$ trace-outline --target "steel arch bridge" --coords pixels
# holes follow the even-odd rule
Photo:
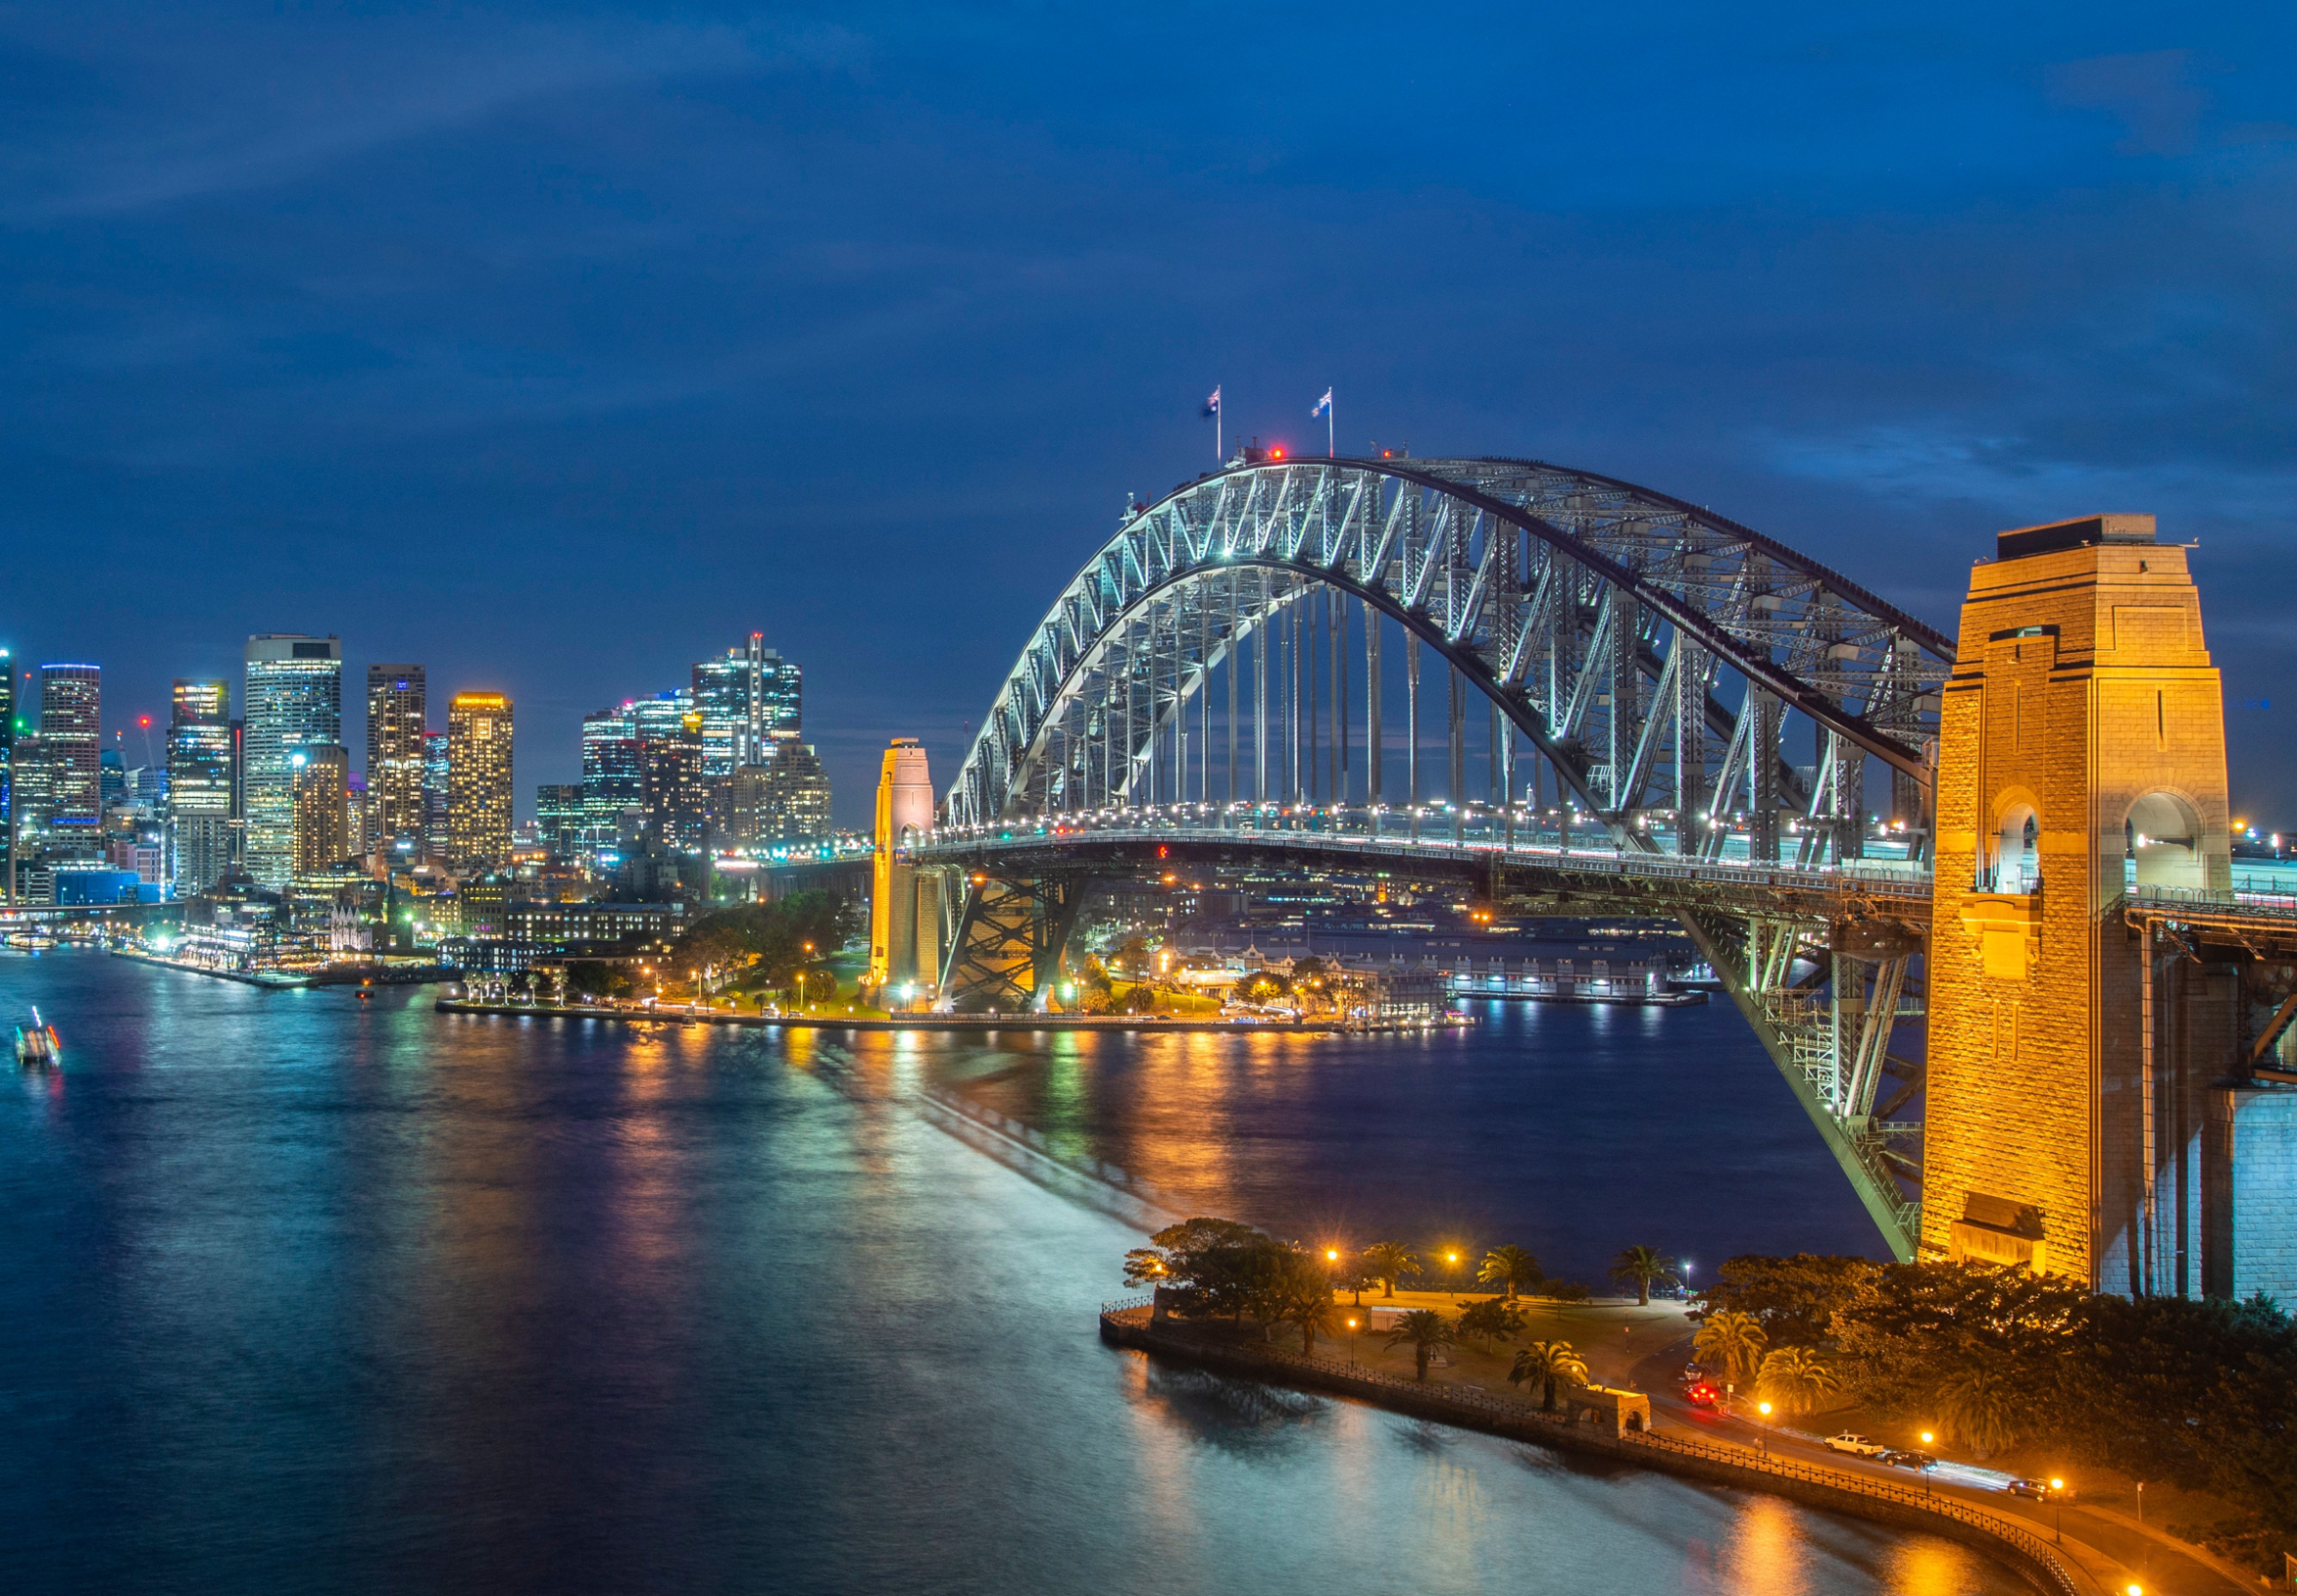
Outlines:
[[[1893,1028],[1919,1017],[1918,966],[1928,889],[1875,895],[1852,869],[1867,832],[1866,775],[1876,763],[1890,773],[1891,810],[1917,841],[1926,835],[1940,689],[1954,657],[1951,640],[1818,562],[1708,510],[1609,477],[1520,459],[1285,459],[1247,453],[1234,464],[1128,511],[1118,531],[1087,562],[1029,637],[952,783],[918,863],[961,864],[974,876],[949,950],[943,989],[963,1006],[1023,1006],[1048,982],[1085,882],[1124,868],[1091,841],[1151,814],[1226,857],[1249,829],[1254,856],[1314,856],[1330,843],[1269,818],[1309,805],[1320,830],[1382,832],[1407,863],[1427,812],[1460,849],[1479,830],[1497,889],[1589,898],[1565,835],[1553,859],[1516,846],[1519,819],[1537,827],[1543,768],[1552,771],[1557,808],[1581,811],[1622,857],[1670,854],[1707,868],[1641,873],[1630,895],[1640,912],[1677,917],[1708,955],[1901,1257],[1917,1233],[1919,1125],[1903,1112],[1920,1093],[1922,1065],[1893,1046]],[[1384,633],[1404,639],[1406,792],[1386,793]],[[1446,780],[1422,781],[1421,650],[1447,675]],[[1489,703],[1488,800],[1480,821],[1464,777],[1468,689]],[[1719,887],[1732,866],[1786,869],[1805,879],[1797,890],[1768,897]]]

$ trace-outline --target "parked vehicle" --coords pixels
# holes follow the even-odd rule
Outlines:
[[[1891,1449],[1881,1454],[1879,1460],[1887,1465],[1917,1469],[1925,1469],[1934,1466],[1938,1460],[1932,1455],[1914,1449]]]
[[[1828,1450],[1867,1458],[1878,1458],[1889,1450],[1885,1445],[1871,1438],[1854,1433],[1845,1432],[1826,1439],[1823,1444]]]
[[[1703,1380],[1690,1382],[1685,1388],[1684,1395],[1687,1401],[1694,1407],[1713,1409],[1717,1404],[1721,1396],[1715,1387]]]

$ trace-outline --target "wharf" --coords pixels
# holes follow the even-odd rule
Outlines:
[[[1274,1021],[1193,1019],[1176,1016],[1029,1014],[950,1015],[925,1014],[885,1016],[755,1014],[679,1007],[638,1008],[625,1006],[520,1003],[443,998],[434,1004],[438,1012],[526,1018],[588,1018],[638,1024],[702,1024],[752,1029],[797,1029],[834,1031],[914,1031],[980,1034],[999,1031],[1148,1033],[1180,1032],[1247,1034],[1408,1033],[1459,1028],[1471,1023],[1462,1017],[1430,1023],[1360,1022],[1337,1020]]]
[[[273,990],[297,990],[317,987],[373,985],[385,986],[430,984],[458,978],[460,972],[436,964],[407,965],[333,964],[311,969],[225,970],[170,958],[128,947],[115,947],[109,951],[118,957],[163,968]]]

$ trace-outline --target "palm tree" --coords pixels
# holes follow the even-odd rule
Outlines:
[[[1434,1309],[1410,1310],[1401,1315],[1386,1343],[1390,1347],[1409,1343],[1414,1349],[1417,1380],[1426,1381],[1429,1359],[1436,1348],[1455,1345],[1453,1329],[1440,1314]]]
[[[1585,1361],[1568,1341],[1532,1341],[1518,1350],[1508,1377],[1511,1384],[1539,1381],[1544,1389],[1542,1411],[1555,1412],[1556,1384],[1560,1379],[1579,1384],[1588,1383],[1588,1370]]]
[[[1403,1243],[1380,1242],[1364,1250],[1363,1258],[1367,1269],[1381,1280],[1384,1288],[1383,1297],[1393,1298],[1399,1278],[1418,1275],[1421,1271],[1419,1260]]]
[[[1704,1363],[1720,1363],[1731,1382],[1744,1381],[1761,1360],[1768,1337],[1754,1314],[1735,1311],[1720,1311],[1711,1315],[1698,1330],[1694,1341],[1694,1354]]]
[[[1503,1298],[1487,1298],[1469,1307],[1460,1315],[1456,1327],[1459,1335],[1479,1338],[1487,1352],[1492,1350],[1491,1344],[1494,1339],[1510,1339],[1524,1328],[1525,1323],[1521,1314]]]
[[[1519,1288],[1527,1288],[1537,1285],[1544,1279],[1544,1273],[1536,1257],[1520,1247],[1510,1245],[1493,1249],[1487,1252],[1478,1270],[1477,1278],[1480,1283],[1502,1287],[1509,1301],[1515,1300]]]
[[[1633,1283],[1638,1289],[1638,1305],[1649,1305],[1651,1285],[1656,1280],[1673,1281],[1676,1277],[1666,1267],[1656,1249],[1646,1246],[1629,1246],[1618,1254],[1609,1272],[1610,1278],[1622,1284]]]
[[[2006,1447],[2017,1439],[2018,1401],[2008,1383],[1992,1365],[1972,1361],[1945,1377],[1938,1386],[1935,1400],[1946,1429],[1983,1457]]]
[[[1840,1381],[1811,1348],[1789,1346],[1772,1350],[1763,1359],[1758,1379],[1759,1394],[1786,1415],[1798,1415],[1817,1406],[1819,1399],[1840,1390]]]

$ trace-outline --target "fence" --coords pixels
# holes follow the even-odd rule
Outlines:
[[[1397,1409],[1535,1442],[1580,1449],[1725,1483],[1790,1494],[1818,1505],[1938,1530],[2002,1555],[2049,1596],[2081,1596],[2089,1588],[2046,1542],[2012,1522],[1972,1504],[1795,1459],[1754,1453],[1699,1439],[1642,1432],[1614,1437],[1546,1413],[1517,1398],[1475,1387],[1433,1386],[1268,1345],[1206,1344],[1153,1327],[1148,1314],[1152,1298],[1133,1297],[1103,1303],[1100,1320],[1104,1339],[1217,1366],[1338,1391]]]

